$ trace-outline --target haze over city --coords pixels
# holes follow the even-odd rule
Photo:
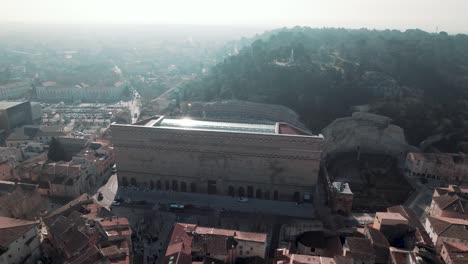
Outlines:
[[[139,0],[7,0],[0,3],[0,264],[400,264],[467,264],[468,254],[468,31],[467,0],[404,0],[181,0],[161,1]]]
[[[228,0],[224,1],[208,0],[191,1],[187,0],[164,1],[138,0],[134,1],[118,0],[103,0],[99,1],[89,0],[45,0],[41,1],[27,0],[4,0],[0,12],[0,21],[20,22],[86,23],[115,23],[119,24],[138,23],[152,24],[223,25],[261,26],[268,29],[285,26],[290,27],[297,26],[361,28],[380,29],[398,29],[402,30],[417,28],[432,32],[438,29],[452,33],[466,33],[468,29],[468,18],[466,14],[468,3],[462,0],[413,0],[409,1],[401,0],[349,0],[345,1],[337,0],[324,1],[316,0],[258,0],[254,1],[244,0]]]

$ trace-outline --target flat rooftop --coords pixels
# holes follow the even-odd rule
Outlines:
[[[10,108],[15,106],[26,102],[27,101],[20,102],[16,101],[18,102],[3,101],[0,101],[0,110],[2,110]]]
[[[170,128],[187,129],[194,130],[192,129],[205,130],[215,131],[234,132],[260,133],[271,134],[275,134],[275,125],[256,124],[238,123],[218,122],[208,121],[204,121],[188,119],[164,119],[160,122],[155,124],[154,126],[162,128]]]
[[[213,121],[198,120],[186,118],[178,119],[165,118],[164,116],[159,116],[144,120],[131,125],[129,126],[139,126],[169,129],[187,130],[210,131],[222,132],[243,133],[255,134],[288,135],[297,135],[323,138],[323,135],[315,135],[286,123],[259,124],[249,123],[237,123]]]

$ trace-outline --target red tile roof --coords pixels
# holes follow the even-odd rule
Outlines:
[[[35,222],[17,219],[5,217],[0,217],[0,247],[7,247],[13,242],[27,232],[36,226],[38,224]]]
[[[173,230],[171,238],[169,244],[169,246],[180,244],[181,244],[185,245],[182,247],[179,245],[183,252],[187,254],[191,254],[192,250],[191,245],[192,247],[192,243],[193,237],[186,232],[189,230],[195,230],[196,226],[197,225],[190,224],[176,223]],[[175,246],[170,249],[172,250],[178,246]]]
[[[445,194],[433,198],[434,201],[438,206],[442,210],[446,208],[450,205],[459,200],[459,198],[457,195],[453,195]]]
[[[437,234],[440,236],[459,239],[468,240],[468,230],[464,227],[468,226],[468,221],[466,220],[453,218],[443,217],[432,217],[430,216],[427,218],[435,232]]]
[[[467,264],[468,262],[468,246],[461,243],[451,242],[443,242],[443,246],[445,247],[447,251],[447,255],[448,255],[450,259],[452,264]]]
[[[366,238],[348,237],[345,243],[349,249],[349,251],[353,254],[357,253],[360,254],[374,254],[374,251],[371,242],[371,240]]]
[[[214,228],[200,227],[196,227],[195,233],[198,234],[204,235],[208,234],[213,235],[228,236],[233,237],[236,239],[247,241],[262,242],[260,243],[266,242],[267,235],[263,233],[259,233],[247,232],[233,230],[221,229]]]

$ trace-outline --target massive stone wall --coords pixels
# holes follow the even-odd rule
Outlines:
[[[326,139],[323,155],[324,158],[329,159],[333,158],[343,153],[355,152],[375,154],[384,154],[392,156],[399,159],[404,159],[407,152],[415,149],[406,142],[404,132],[401,127],[391,124],[391,119],[384,116],[360,112],[354,112],[351,117],[346,117],[337,119],[323,129],[322,133]]]
[[[112,125],[112,138],[116,153],[116,160],[119,170],[119,178],[126,177],[128,182],[133,178],[137,185],[150,186],[151,180],[157,188],[166,189],[167,184],[170,189],[211,193],[209,185],[215,186],[215,193],[225,195],[251,196],[256,197],[258,192],[261,199],[268,196],[273,200],[275,191],[278,193],[278,199],[291,200],[297,191],[301,195],[308,193],[313,193],[317,180],[323,139],[319,137],[289,136],[220,132],[161,129],[150,127],[123,125]],[[192,183],[196,185],[196,190],[191,190]]]

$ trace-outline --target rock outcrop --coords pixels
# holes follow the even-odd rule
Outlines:
[[[374,114],[359,112],[354,112],[351,117],[346,117],[337,119],[321,131],[326,141],[323,153],[323,158],[327,159],[331,159],[344,153],[355,152],[374,154],[383,154],[392,156],[396,158],[404,158],[408,151],[413,151],[416,149],[409,145],[406,140],[403,129],[401,127],[391,124],[391,119],[384,116]]]

